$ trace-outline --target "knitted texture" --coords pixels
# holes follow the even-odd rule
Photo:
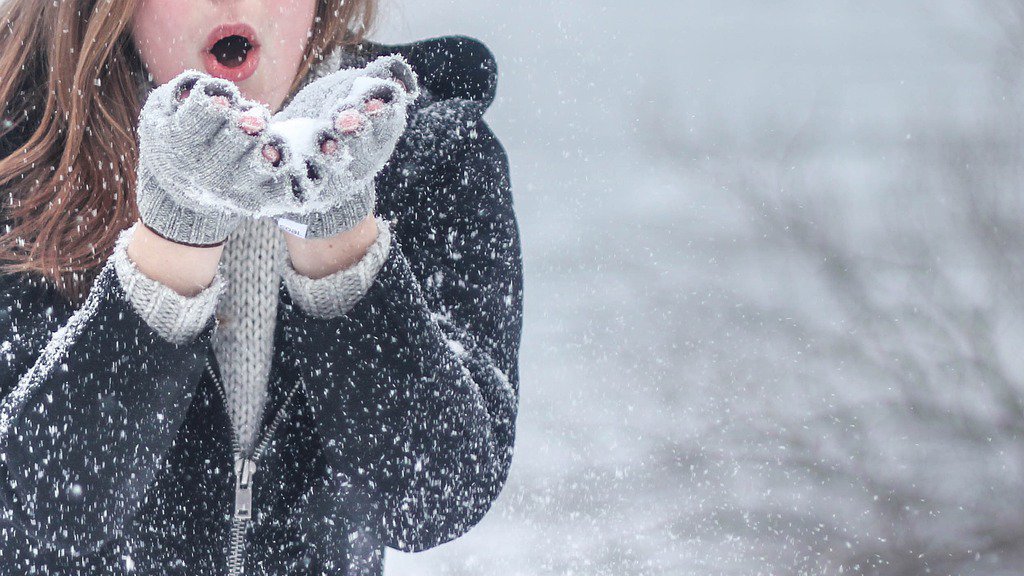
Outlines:
[[[258,140],[238,127],[242,109],[250,110],[253,115],[267,117],[266,108],[244,100],[232,83],[193,71],[187,71],[149,93],[139,117],[139,157],[136,199],[142,221],[156,232],[169,239],[188,244],[207,245],[222,242],[270,186],[266,181],[271,177],[266,171],[260,171],[262,157]]]
[[[317,78],[303,87],[283,109],[273,116],[268,130],[282,137],[286,162],[299,163],[299,172],[313,174],[315,178],[299,177],[293,179],[293,187],[300,200],[300,209],[285,211],[274,216],[296,223],[306,238],[328,237],[350,229],[372,212],[376,199],[373,179],[391,156],[407,122],[408,107],[419,95],[418,80],[405,59],[397,55],[379,57],[362,68],[345,68]]]
[[[180,345],[191,341],[203,330],[216,308],[218,299],[225,289],[226,284],[222,275],[218,272],[209,286],[193,297],[185,297],[159,282],[144,275],[127,255],[127,246],[139,225],[136,224],[120,233],[112,257],[117,275],[134,308],[160,336],[173,343]]]
[[[380,129],[390,134],[404,126],[405,98],[397,83],[362,76],[349,97],[362,99],[358,103],[340,99],[319,118],[292,118],[286,121],[272,121],[267,106],[243,97],[234,83],[189,69],[168,82],[151,91],[140,114],[137,201],[142,221],[162,235],[180,243],[204,245],[221,243],[244,217],[256,218],[297,211],[306,213],[336,205],[334,196],[323,190],[342,192],[351,187],[351,179],[334,177],[340,173],[347,174],[349,164],[365,155],[351,155],[349,141],[366,146],[373,145]],[[331,117],[374,97],[390,103],[374,110],[377,128],[347,135],[334,130]],[[317,144],[329,140],[335,143],[325,151]]]
[[[271,118],[267,106],[243,97],[235,84],[191,69],[149,92],[139,118],[139,151],[137,203],[142,221],[156,232],[171,240],[192,245],[219,245],[244,217],[277,217],[291,221],[281,226],[309,238],[325,238],[349,229],[372,212],[376,200],[373,179],[389,159],[407,122],[407,107],[419,96],[417,77],[403,57],[394,55],[380,57],[362,68],[346,68],[325,73],[326,67],[340,65],[344,59],[334,56],[315,67],[315,79],[305,85],[285,107]]]
[[[229,288],[221,298],[217,308],[218,324],[212,342],[225,388],[230,413],[243,450],[250,449],[257,435],[267,392],[268,376],[273,355],[273,342],[280,284],[279,268],[286,248],[283,235],[272,220],[246,220],[229,236],[221,262],[221,267],[229,282]]]
[[[292,267],[290,261],[282,270],[282,277],[291,297],[306,313],[319,318],[329,318],[344,315],[366,294],[387,257],[391,246],[391,230],[386,220],[376,217],[378,236],[377,240],[358,263],[348,268],[322,278],[314,280],[300,274]]]

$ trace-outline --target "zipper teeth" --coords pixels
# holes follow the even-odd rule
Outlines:
[[[206,368],[210,375],[214,380],[215,386],[226,409],[230,413],[230,407],[228,404],[226,394],[221,381],[211,365],[209,358],[206,358]],[[230,436],[234,455],[237,457],[241,455],[241,447],[232,421],[229,426]]]
[[[268,427],[265,436],[254,451],[253,460],[257,462],[262,458],[263,454],[269,446],[275,432],[290,405],[292,399],[299,387],[299,383],[295,383],[289,391],[287,396]]]
[[[254,461],[258,462],[269,445],[275,431],[286,413],[292,399],[300,386],[297,382],[291,389],[264,434],[255,447],[252,454]],[[207,369],[214,380],[223,404],[230,413],[230,408],[228,404],[223,384],[221,380],[214,370],[208,358],[206,364]],[[236,455],[241,455],[241,447],[233,423],[229,428],[233,449]]]
[[[243,549],[245,533],[249,520],[232,515],[232,519],[227,566],[229,576],[238,576],[242,574],[244,567],[244,558]],[[295,383],[290,390],[285,400],[275,415],[262,438],[258,441],[250,459],[257,464],[267,448],[295,393],[299,387],[299,383]],[[215,384],[225,409],[230,413],[230,407],[227,402],[226,391],[221,380],[212,367],[209,357],[206,357],[206,367]],[[235,430],[233,420],[229,417],[229,430],[235,459],[242,457],[241,446]]]
[[[246,527],[245,521],[237,521],[233,520],[230,540],[231,544],[229,554],[227,561],[228,574],[233,576],[242,574],[244,566],[244,559],[242,547],[240,544],[243,540]]]

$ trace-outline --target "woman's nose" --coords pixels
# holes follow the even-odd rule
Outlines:
[[[210,4],[220,8],[229,7],[238,7],[240,11],[243,6],[248,4],[257,5],[263,0],[204,0]],[[244,11],[239,14],[240,15],[244,14]]]

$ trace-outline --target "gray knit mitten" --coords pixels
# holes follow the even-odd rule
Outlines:
[[[273,116],[268,131],[283,140],[283,164],[292,184],[292,191],[301,206],[274,214],[282,228],[294,234],[308,238],[325,238],[350,229],[373,212],[376,197],[373,179],[389,159],[406,125],[407,109],[419,94],[416,76],[402,56],[382,56],[361,69],[343,69],[318,79],[301,90],[285,108]]]
[[[151,92],[141,112],[139,126],[140,155],[138,168],[137,203],[143,223],[162,236],[184,244],[206,246],[222,243],[242,218],[265,210],[270,213],[298,205],[287,191],[287,181],[268,160],[281,143],[265,130],[270,114],[266,106],[242,97],[233,83],[189,69]]]

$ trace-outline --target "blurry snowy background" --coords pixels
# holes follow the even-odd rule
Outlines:
[[[464,538],[419,555],[389,554],[389,575],[1021,574],[1024,570],[1024,111],[1024,1],[880,0],[638,0],[385,0],[385,23],[377,39],[394,42],[455,33],[480,37],[495,53],[500,67],[499,97],[487,117],[510,154],[525,253],[526,305],[518,444],[510,480],[491,513]]]

